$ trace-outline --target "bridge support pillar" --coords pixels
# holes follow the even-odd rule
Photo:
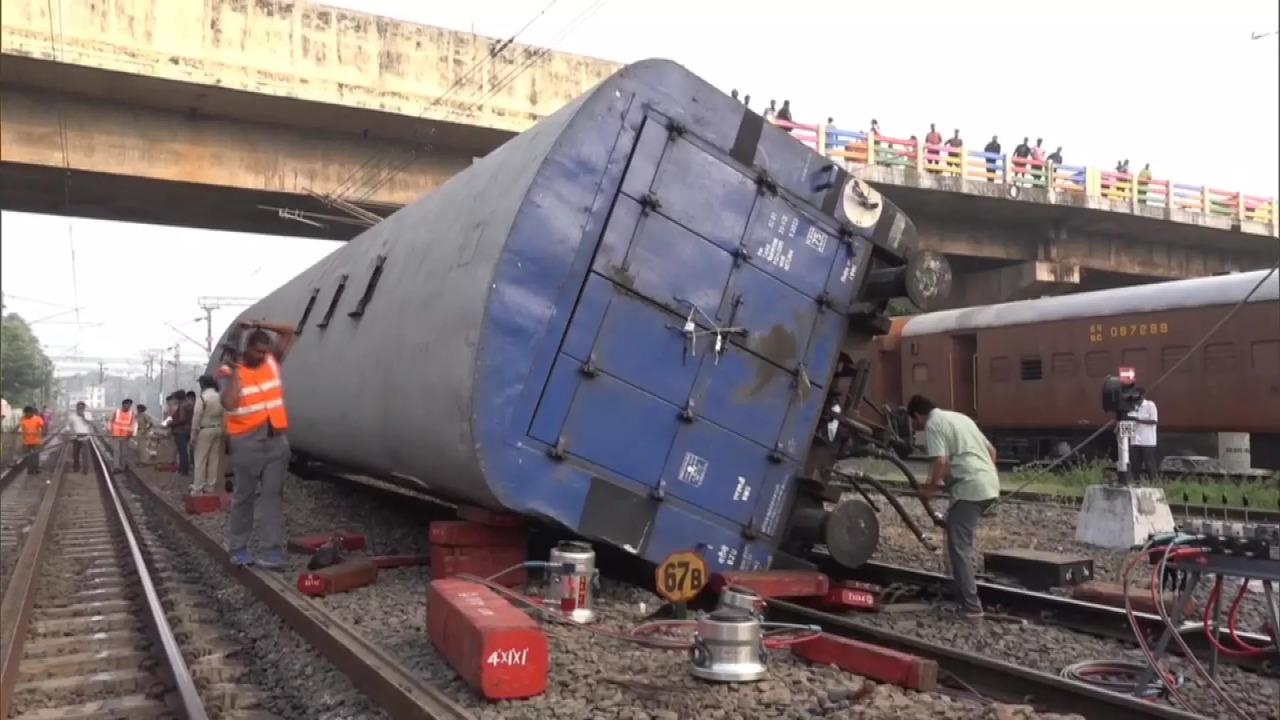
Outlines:
[[[1062,294],[1080,289],[1081,277],[1079,264],[1071,261],[1038,260],[1026,262],[1021,262],[1005,267],[962,274],[955,276],[951,298],[951,307],[965,307],[1014,301]]]

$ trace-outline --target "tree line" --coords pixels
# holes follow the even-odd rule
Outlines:
[[[0,393],[13,408],[17,409],[27,405],[40,405],[48,402],[52,396],[54,373],[54,365],[42,349],[38,340],[25,320],[18,313],[9,313],[3,317],[0,329]]]

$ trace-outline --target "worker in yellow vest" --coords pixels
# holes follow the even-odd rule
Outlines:
[[[288,427],[281,364],[295,336],[295,329],[288,325],[259,322],[241,322],[239,327],[251,330],[243,350],[229,349],[219,373],[220,400],[225,411],[226,432],[234,483],[228,534],[228,549],[233,563],[243,566],[255,563],[273,569],[284,566],[284,541],[282,491],[291,451],[286,434]],[[260,551],[256,558],[249,552],[256,507],[259,503],[261,512],[258,538]],[[277,334],[279,341],[273,341],[269,332]]]
[[[122,472],[125,466],[127,453],[132,439],[137,433],[137,420],[133,408],[133,400],[126,398],[110,417],[109,430],[113,454],[114,453],[112,470],[117,473]]]

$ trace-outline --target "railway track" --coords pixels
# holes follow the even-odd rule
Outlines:
[[[770,617],[781,621],[810,623],[820,627],[826,632],[909,653],[934,660],[938,663],[944,685],[950,684],[957,689],[975,692],[986,698],[1014,704],[1028,704],[1043,712],[1077,713],[1093,720],[1201,720],[1200,716],[1177,709],[1114,693],[1081,683],[956,648],[930,642],[904,634],[866,626],[844,617],[784,601],[769,600]]]
[[[236,646],[220,635],[217,619],[201,611],[200,597],[170,570],[169,558],[132,507],[134,500],[108,475],[101,450],[91,442],[86,450],[90,474],[69,471],[69,446],[59,446],[51,471],[31,517],[3,602],[4,657],[0,675],[0,718],[84,720],[170,718],[181,720],[265,720],[271,716],[256,709],[259,692],[236,681],[245,671],[231,658]]]
[[[393,720],[475,720],[475,716],[430,682],[424,679],[319,604],[297,592],[289,576],[256,567],[238,567],[231,564],[228,554],[217,539],[205,532],[182,511],[141,479],[133,469],[126,470],[130,487],[145,499],[147,506],[165,517],[198,548],[219,564],[223,571],[239,583],[345,675]]]
[[[977,586],[984,606],[996,612],[1095,636],[1133,642],[1133,630],[1124,609],[988,582],[980,581]],[[865,581],[884,587],[917,589],[929,596],[937,595],[936,590],[950,586],[951,580],[944,574],[882,563],[870,562],[851,573],[832,566],[827,568],[834,576]],[[1187,621],[1180,628],[1182,637],[1199,657],[1209,659],[1213,650],[1203,632],[1203,622]],[[1165,627],[1164,621],[1155,615],[1135,611],[1135,618],[1151,642],[1155,642]],[[1261,670],[1261,661],[1235,658],[1219,657],[1217,662]],[[1256,633],[1238,632],[1238,636],[1256,646],[1266,646],[1270,641],[1268,637]],[[1223,627],[1219,632],[1219,642],[1229,643],[1228,631]]]

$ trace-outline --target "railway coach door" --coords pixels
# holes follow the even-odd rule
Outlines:
[[[672,505],[735,529],[747,526],[767,537],[779,531],[792,479],[810,444],[846,318],[834,309],[849,306],[855,269],[849,248],[779,196],[759,193],[754,179],[693,137],[673,135],[652,117],[644,126],[529,433],[558,448],[567,461],[593,465],[597,473],[636,491],[674,499]]]
[[[976,418],[979,411],[978,394],[979,390],[978,379],[977,340],[976,334],[951,335],[950,364],[951,396],[950,401],[951,409]]]

